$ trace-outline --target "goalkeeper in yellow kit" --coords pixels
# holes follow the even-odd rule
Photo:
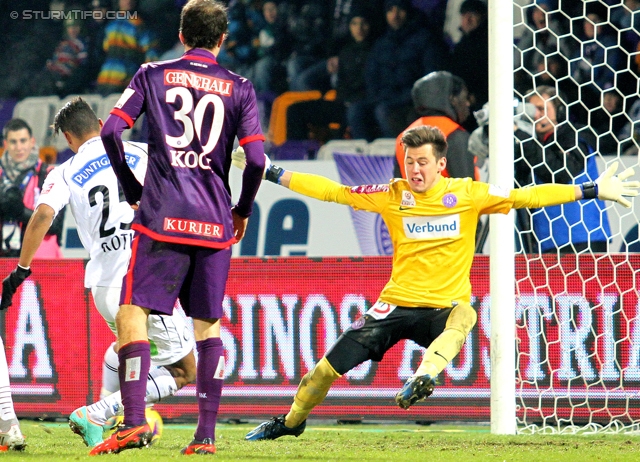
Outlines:
[[[387,185],[343,186],[321,176],[288,171],[267,162],[264,178],[307,196],[381,214],[388,228],[394,248],[392,274],[374,306],[342,334],[321,360],[302,378],[289,413],[263,423],[247,434],[246,441],[274,439],[287,435],[298,436],[305,430],[307,414],[323,401],[332,383],[344,374],[366,360],[380,361],[386,352],[400,340],[409,339],[426,348],[421,364],[396,395],[396,402],[403,410],[432,394],[436,377],[459,352],[467,336],[476,323],[477,315],[470,303],[471,292],[470,271],[474,254],[476,228],[480,214],[507,213],[514,208],[535,208],[595,198],[615,201],[628,208],[632,204],[622,196],[636,196],[640,182],[623,180],[634,174],[631,168],[615,177],[616,162],[595,181],[578,185],[539,185],[507,191],[469,178],[446,178],[441,175],[446,166],[447,142],[437,127],[419,126],[406,131],[402,138],[405,154],[406,180],[394,179]],[[233,153],[234,165],[244,168],[244,153],[240,150]]]

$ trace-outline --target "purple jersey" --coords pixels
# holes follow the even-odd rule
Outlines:
[[[213,54],[203,49],[192,49],[176,60],[149,63],[141,66],[111,113],[121,118],[131,127],[142,113],[146,113],[149,130],[148,150],[149,158],[147,174],[133,228],[157,240],[217,248],[225,248],[235,242],[231,211],[231,198],[228,176],[231,161],[230,156],[236,135],[241,145],[264,139],[260,125],[254,89],[250,81],[219,66]],[[118,174],[120,181],[126,180],[126,176]]]

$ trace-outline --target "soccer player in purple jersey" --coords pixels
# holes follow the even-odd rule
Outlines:
[[[144,417],[146,378],[149,370],[150,352],[146,328],[148,313],[170,314],[178,297],[187,314],[193,318],[198,357],[196,384],[199,418],[193,441],[182,450],[183,454],[215,454],[215,427],[224,374],[224,350],[220,335],[223,297],[230,264],[231,246],[243,237],[264,167],[263,142],[254,90],[250,81],[219,66],[216,59],[227,30],[227,9],[215,0],[190,0],[182,10],[179,36],[186,50],[181,59],[143,64],[112,111],[101,132],[104,145],[128,201],[137,211],[132,227],[136,231],[129,268],[123,282],[121,305],[116,321],[120,344],[119,376],[124,407],[124,426],[89,454],[117,453],[123,449],[147,446],[152,436]],[[144,189],[126,164],[121,137],[123,130],[131,127],[142,113],[146,114],[149,127],[149,157]],[[232,208],[228,179],[235,136],[248,155],[239,202]]]

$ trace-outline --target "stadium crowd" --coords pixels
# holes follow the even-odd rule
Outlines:
[[[251,79],[266,112],[272,99],[286,91],[337,90],[337,102],[330,110],[341,112],[347,128],[331,136],[372,140],[378,137],[396,138],[417,116],[409,94],[413,82],[433,71],[446,70],[466,81],[472,112],[481,108],[488,98],[488,43],[487,4],[481,0],[330,0],[229,0],[229,33],[218,59],[223,66]],[[105,95],[123,91],[138,66],[147,61],[179,57],[183,52],[174,34],[183,0],[38,0],[13,2],[0,7],[2,79],[0,99],[52,94],[64,97],[70,94],[97,93]],[[545,0],[520,0],[524,17],[516,32],[515,62],[516,96],[525,99],[527,91],[539,85],[555,85],[572,104],[568,114],[572,121],[591,126],[605,153],[617,152],[618,141],[626,137],[622,151],[629,147],[634,137],[637,106],[638,44],[639,2],[635,0],[590,2]],[[462,124],[470,131],[477,126],[474,117]],[[75,12],[72,17],[55,15],[53,11]],[[18,12],[18,19],[12,19],[10,12]],[[307,117],[313,117],[313,105]]]
[[[347,130],[317,135],[322,143],[330,136],[372,140],[378,137],[396,138],[417,116],[409,95],[413,82],[433,71],[446,70],[466,81],[472,112],[481,108],[488,98],[488,43],[487,4],[481,0],[229,0],[229,31],[218,61],[227,68],[251,79],[261,100],[268,102],[260,108],[266,112],[274,98],[286,91],[337,90],[337,102],[330,110],[340,112]],[[183,53],[174,33],[184,0],[39,0],[11,2],[0,7],[0,49],[1,73],[0,99],[53,94],[63,97],[72,94],[97,93],[105,95],[122,91],[142,62],[179,57]],[[571,120],[591,127],[604,153],[616,153],[621,139],[623,152],[637,137],[637,95],[638,55],[639,0],[590,2],[545,0],[520,0],[525,18],[516,30],[515,65],[516,95],[523,100],[528,90],[540,85],[555,85],[573,105],[568,109]],[[463,124],[467,130],[475,129],[476,121],[471,117]],[[311,106],[306,117],[312,118],[316,107]],[[65,19],[55,11],[66,11]]]

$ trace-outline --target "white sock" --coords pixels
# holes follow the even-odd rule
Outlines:
[[[104,425],[108,419],[117,414],[122,407],[121,392],[117,391],[105,397],[99,401],[87,407],[87,412],[88,416],[93,423],[100,425]]]
[[[116,342],[114,342],[106,349],[104,357],[102,371],[102,389],[101,387],[100,397],[103,398],[119,390],[120,388],[118,372],[119,360],[118,355],[114,349]]]
[[[17,420],[13,404],[11,392],[8,368],[4,346],[2,339],[0,337],[0,418],[3,420]]]
[[[164,367],[159,367],[150,371],[146,391],[146,400],[147,404],[153,404],[165,397],[174,395],[177,390],[177,385],[174,378],[172,377],[170,372]]]
[[[177,390],[177,386],[175,380],[167,369],[163,367],[159,367],[150,371],[146,386],[146,401],[147,405],[155,403],[165,397],[173,395]],[[87,407],[87,412],[91,420],[98,425],[104,425],[108,419],[115,415],[122,406],[120,390]]]

